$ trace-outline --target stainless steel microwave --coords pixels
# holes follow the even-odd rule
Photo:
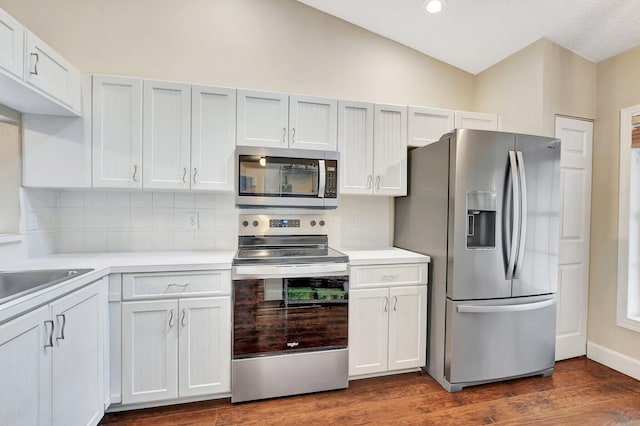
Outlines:
[[[338,207],[338,191],[339,153],[331,151],[318,151],[294,149],[243,147],[236,147],[236,205],[241,208],[254,207],[288,207],[329,209]]]

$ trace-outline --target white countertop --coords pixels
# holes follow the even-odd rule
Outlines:
[[[400,264],[413,263],[430,262],[430,257],[425,255],[393,247],[378,249],[357,249],[343,248],[338,250],[348,255],[350,265],[356,266],[360,265],[383,264]]]

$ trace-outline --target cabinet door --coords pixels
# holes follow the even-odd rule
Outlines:
[[[235,138],[236,90],[232,89],[194,86],[192,90],[191,155],[191,189],[222,190],[232,191],[234,184],[234,160]]]
[[[349,295],[349,375],[353,376],[387,371],[388,349],[388,314],[390,301],[387,288],[382,289],[352,290]]]
[[[413,147],[420,147],[438,141],[442,135],[454,129],[454,111],[443,109],[409,106],[408,109],[408,146]]]
[[[103,360],[104,326],[106,303],[106,286],[99,282],[79,290],[52,303],[51,308],[52,318],[55,324],[54,345],[52,360],[52,425],[96,425],[104,414],[103,402],[104,380]]]
[[[183,84],[145,80],[144,85],[143,138],[143,188],[148,189],[190,189],[190,141],[191,119],[191,86]]]
[[[460,129],[492,130],[498,130],[498,117],[494,114],[460,111],[455,111],[455,128]]]
[[[93,79],[92,162],[93,187],[116,188],[142,188],[142,79],[94,75]]]
[[[0,68],[1,68],[22,80],[23,76],[24,52],[24,27],[16,20],[0,8]]]
[[[237,146],[275,147],[288,147],[287,133],[288,125],[288,95],[280,93],[263,92],[243,90],[238,90],[237,109]]]
[[[313,97],[301,96],[292,96],[289,97],[289,147],[292,148],[318,150],[333,151],[337,150],[337,100]]]
[[[231,348],[231,324],[230,301],[229,297],[211,298],[181,299],[179,303],[180,314],[179,323],[179,397],[230,392]]]
[[[54,50],[32,33],[25,30],[26,37],[27,61],[25,75],[25,80],[32,85],[64,104],[70,107],[76,112],[80,112],[81,78],[80,72]]]
[[[375,105],[374,155],[374,194],[397,196],[407,195],[407,108],[403,106],[387,105]]]
[[[49,307],[45,306],[0,326],[0,391],[0,425],[48,425],[50,421],[50,400],[51,396],[50,363],[52,347],[45,347],[49,342],[51,327],[50,322],[45,328],[45,321],[49,320]]]
[[[178,394],[178,304],[176,300],[124,302],[122,308],[122,403],[125,404],[177,398]]]
[[[389,322],[389,351],[388,370],[395,370],[420,367],[426,364],[427,286],[417,286],[413,287],[406,287],[390,288],[389,295],[390,299]]]
[[[374,131],[373,104],[367,103],[341,100],[338,104],[338,147],[341,165],[339,172],[340,186],[340,194],[371,194],[373,185],[373,137]]]

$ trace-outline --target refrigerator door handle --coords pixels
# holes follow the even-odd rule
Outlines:
[[[555,303],[555,298],[543,301],[525,304],[509,305],[461,305],[457,306],[457,312],[462,313],[490,313],[513,312],[518,312],[542,309],[551,306]]]
[[[521,218],[520,223],[520,232],[518,246],[518,250],[514,275],[514,278],[519,278],[522,267],[526,237],[527,219],[527,198],[526,179],[524,162],[523,158],[523,154],[521,151],[517,151],[518,168],[521,192],[520,203]]]
[[[518,242],[518,231],[520,228],[520,220],[521,210],[519,176],[517,172],[518,168],[515,151],[509,151],[510,174],[512,179],[512,200],[514,213],[513,216],[513,225],[511,229],[511,240],[506,275],[506,279],[510,280],[514,278],[515,263],[517,254]]]

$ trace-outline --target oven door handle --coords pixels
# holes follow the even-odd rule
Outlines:
[[[330,263],[328,264],[308,264],[286,265],[248,265],[244,266],[240,265],[234,267],[234,276],[247,276],[267,278],[276,277],[303,277],[310,274],[319,275],[343,275],[347,273],[348,263]]]

